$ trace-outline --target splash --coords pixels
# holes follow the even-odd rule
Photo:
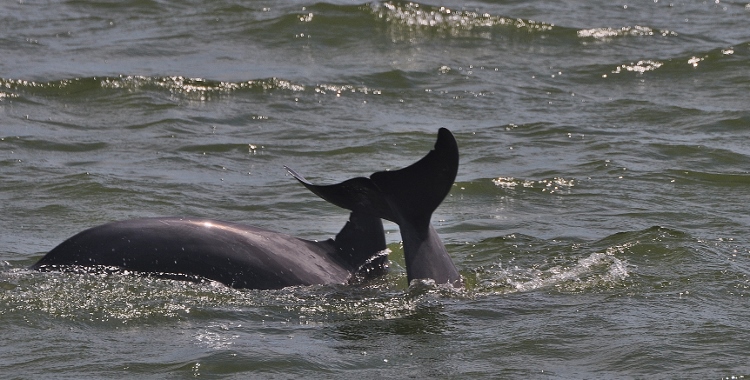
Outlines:
[[[42,273],[25,270],[19,270],[3,273],[3,277],[10,277],[8,283],[14,284],[12,288],[0,294],[0,301],[4,306],[4,312],[35,312],[66,319],[96,321],[102,322],[115,321],[125,322],[133,320],[163,317],[175,318],[189,314],[192,309],[207,301],[208,289],[199,290],[193,285],[185,282],[121,274],[89,273]],[[179,287],[189,298],[181,297],[174,292],[172,286]],[[205,285],[214,289],[220,289],[219,286]],[[196,291],[189,295],[191,290]]]
[[[25,269],[11,269],[7,265],[0,268],[0,314],[20,313],[41,318],[57,318],[87,322],[124,324],[148,321],[169,321],[190,319],[197,315],[242,312],[243,318],[261,323],[266,320],[298,320],[302,323],[326,323],[344,320],[388,320],[410,316],[439,299],[440,290],[405,291],[391,288],[394,279],[391,274],[360,285],[309,286],[293,287],[276,290],[237,290],[212,281],[189,282],[117,271],[79,272],[38,272]],[[199,338],[207,346],[231,345],[233,339],[225,334],[208,332]]]
[[[612,247],[603,252],[595,252],[567,263],[570,259],[557,258],[553,261],[558,264],[542,269],[537,264],[523,267],[515,266],[505,267],[500,263],[477,269],[477,284],[474,291],[478,294],[485,294],[527,292],[542,289],[553,288],[562,292],[575,292],[588,291],[599,288],[611,288],[629,277],[628,266],[626,262],[616,257],[615,252],[622,252],[623,247]]]
[[[615,257],[609,249],[607,252],[596,252],[586,257],[579,259],[577,263],[569,267],[561,266],[556,266],[546,270],[537,272],[533,279],[525,281],[519,281],[509,280],[509,284],[518,291],[524,292],[554,286],[561,290],[574,290],[590,288],[601,285],[615,283],[623,280],[629,276],[625,262]],[[597,270],[601,268],[605,269],[603,273],[597,275]]]

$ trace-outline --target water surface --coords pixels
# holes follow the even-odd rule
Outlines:
[[[23,1],[0,4],[0,306],[0,369],[16,378],[297,378],[466,377],[503,378],[740,378],[750,374],[749,351],[750,223],[750,35],[747,28],[750,6],[743,2],[661,1],[618,3],[573,1],[371,2],[322,2]],[[36,273],[25,269],[57,244],[81,230],[113,220],[164,215],[201,216],[256,225],[310,239],[330,238],[344,225],[349,213],[314,197],[283,171],[286,164],[316,182],[329,183],[411,164],[431,149],[439,126],[454,131],[462,158],[456,185],[432,219],[466,281],[467,290],[452,291],[426,284],[407,284],[397,226],[386,223],[392,266],[389,275],[366,284],[251,291],[130,275]]]

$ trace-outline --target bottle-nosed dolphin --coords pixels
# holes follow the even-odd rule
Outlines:
[[[123,270],[155,274],[168,277],[189,279],[202,278],[217,281],[234,288],[275,289],[296,285],[343,284],[358,276],[368,276],[382,272],[387,266],[385,238],[381,218],[398,223],[402,235],[408,280],[431,279],[440,284],[448,283],[457,287],[462,285],[461,278],[446,249],[430,222],[431,215],[448,193],[456,177],[458,166],[458,150],[456,141],[450,131],[441,127],[434,149],[415,164],[400,170],[377,172],[368,178],[358,177],[333,185],[314,185],[288,167],[289,172],[307,188],[325,200],[351,211],[349,220],[335,238],[320,242],[304,240],[280,233],[240,224],[206,219],[166,217],[138,219],[109,223],[86,230],[66,240],[41,258],[32,268],[45,271],[85,267],[90,268],[114,267]]]

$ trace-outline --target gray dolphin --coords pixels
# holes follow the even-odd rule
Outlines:
[[[68,239],[50,251],[31,268],[43,271],[111,268],[187,280],[210,279],[234,288],[277,289],[289,286],[348,283],[356,278],[368,278],[382,273],[387,267],[386,244],[381,218],[398,223],[402,234],[408,279],[432,279],[437,283],[449,283],[457,287],[462,286],[461,277],[430,222],[431,215],[447,194],[454,182],[458,167],[458,148],[454,137],[447,129],[441,128],[434,149],[416,163],[402,170],[377,172],[368,178],[358,177],[333,185],[314,185],[288,167],[289,172],[306,187],[325,200],[351,211],[349,220],[335,238],[320,242],[305,240],[252,226],[207,219],[167,217],[136,219],[109,223],[86,230]]]

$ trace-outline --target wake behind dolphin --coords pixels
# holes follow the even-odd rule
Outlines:
[[[91,228],[71,237],[53,249],[31,267],[43,271],[82,268],[111,268],[182,279],[210,279],[234,288],[275,289],[291,286],[347,283],[358,277],[368,278],[381,273],[388,267],[382,218],[398,224],[402,235],[408,280],[431,279],[440,284],[462,285],[461,277],[430,221],[432,214],[449,192],[458,171],[458,146],[450,130],[440,128],[434,149],[416,163],[400,170],[376,172],[368,178],[358,177],[333,185],[314,185],[291,169],[286,169],[308,189],[328,202],[351,211],[349,220],[335,238],[320,242],[310,241],[251,226],[208,219],[165,217],[138,219],[114,222]]]

